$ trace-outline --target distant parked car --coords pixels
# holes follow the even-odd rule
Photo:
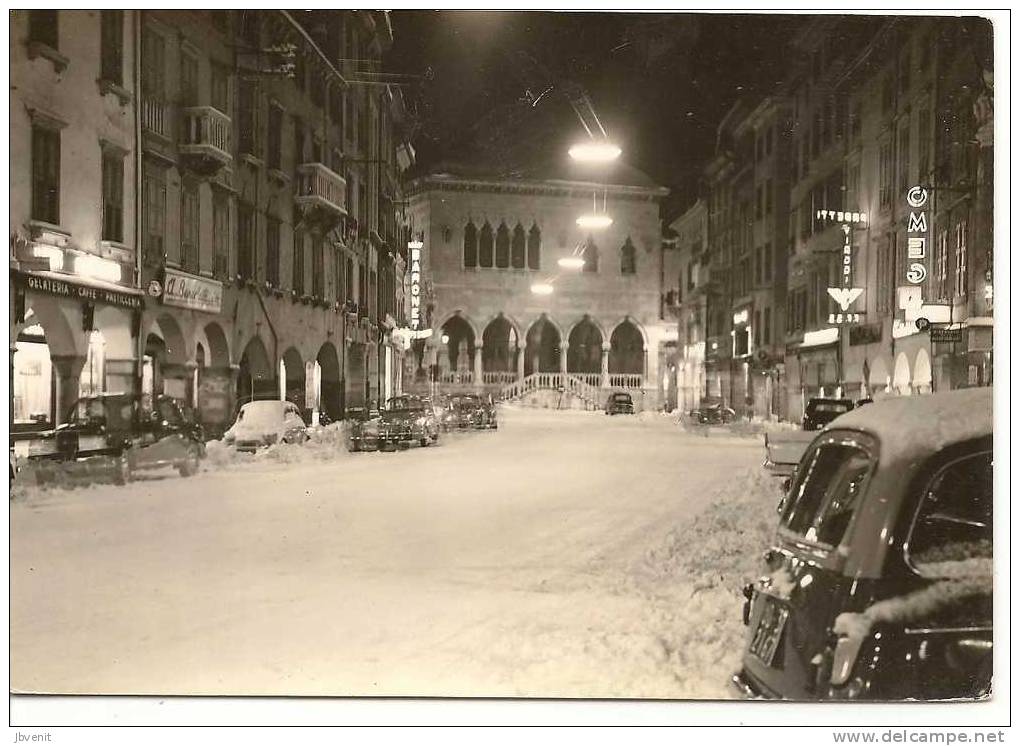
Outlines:
[[[854,403],[848,399],[820,398],[812,398],[807,403],[802,420],[802,429],[808,431],[819,430],[839,416],[854,409]]]
[[[736,414],[735,410],[720,403],[703,405],[700,409],[693,410],[688,414],[697,424],[727,424],[733,422],[736,418]]]
[[[417,441],[423,447],[439,440],[440,425],[431,402],[423,397],[403,395],[388,400],[385,409],[379,414],[378,441],[380,449],[401,447]]]
[[[476,394],[459,394],[450,396],[444,409],[440,421],[443,430],[484,429],[498,429],[498,422],[495,406],[491,400]]]
[[[373,417],[367,410],[360,408],[356,410],[348,410],[348,416],[347,420],[349,431],[349,449],[356,452],[363,451],[374,451],[379,450],[379,436],[381,425],[381,418],[377,416]]]
[[[623,414],[634,414],[634,404],[631,394],[624,392],[617,392],[610,395],[607,400],[605,407],[605,413],[608,415]]]
[[[825,427],[809,445],[781,504],[779,525],[759,579],[744,588],[743,620],[749,629],[742,667],[731,681],[742,695],[754,698],[852,700],[937,700],[988,696],[992,682],[992,564],[993,550],[992,453],[992,390],[987,388],[881,401],[849,413]]]
[[[110,474],[117,483],[126,483],[136,471],[173,466],[185,477],[198,472],[201,458],[205,455],[204,433],[200,425],[188,419],[174,398],[162,395],[155,397],[151,410],[143,405],[142,397],[134,394],[118,393],[83,397],[71,407],[66,422],[51,430],[39,432],[15,441],[16,466],[12,462],[12,479],[16,470],[31,468],[38,479],[44,479],[52,473],[59,472],[71,475],[101,473]]]
[[[297,406],[291,402],[276,400],[258,400],[248,402],[242,405],[234,423],[224,434],[223,441],[243,452],[254,452],[260,448],[279,443],[302,443],[308,440],[305,423]]]

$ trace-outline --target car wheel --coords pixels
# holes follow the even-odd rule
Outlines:
[[[133,477],[131,462],[129,455],[125,453],[118,458],[115,465],[114,478],[114,482],[119,485],[125,485],[131,481]]]
[[[200,458],[197,446],[193,444],[188,446],[184,459],[178,467],[179,474],[183,477],[190,477],[198,472],[200,464]]]

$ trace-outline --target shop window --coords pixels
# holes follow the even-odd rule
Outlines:
[[[101,79],[117,85],[123,85],[123,11],[117,10],[102,10],[101,15]]]
[[[52,366],[43,328],[39,325],[34,325],[24,329],[18,336],[13,357],[12,406],[13,422],[22,424],[51,422]]]
[[[101,331],[90,331],[89,336],[86,358],[80,377],[79,396],[86,397],[98,395],[105,391],[105,340]]]

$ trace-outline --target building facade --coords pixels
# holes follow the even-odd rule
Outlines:
[[[672,222],[669,228],[673,238],[673,246],[679,271],[676,300],[678,331],[678,357],[675,370],[675,397],[670,403],[684,413],[699,407],[706,389],[705,366],[705,322],[708,310],[707,294],[709,266],[707,260],[708,234],[708,212],[704,200],[699,199],[694,205]]]
[[[982,19],[827,17],[811,20],[792,41],[791,66],[784,81],[767,97],[738,101],[719,125],[716,154],[705,169],[707,236],[702,300],[706,335],[704,352],[685,348],[683,366],[704,365],[703,395],[716,398],[749,415],[800,419],[807,399],[816,396],[876,398],[990,384],[992,377],[992,114],[991,27]]]
[[[64,420],[78,396],[105,390],[133,390],[138,373],[137,334],[144,302],[137,287],[135,256],[136,141],[133,90],[136,53],[134,15],[119,11],[12,11],[10,18],[10,303],[11,424],[13,428],[56,424]]]
[[[535,388],[554,392],[532,396],[553,406],[579,405],[579,399],[600,407],[611,390],[631,390],[637,406],[654,410],[663,404],[666,362],[676,344],[676,321],[667,318],[658,202],[667,192],[651,183],[644,175],[622,166],[602,179],[506,178],[452,169],[417,178],[408,185],[412,234],[422,243],[422,326],[433,329],[433,335],[419,345],[411,367],[418,385],[435,383],[449,391],[464,387],[509,397],[530,395]],[[613,223],[604,229],[579,229],[577,217],[591,213],[594,193],[597,212],[610,215]],[[560,265],[560,260],[583,259],[583,265],[570,269]]]
[[[140,299],[124,329],[123,354],[107,341],[105,376],[96,390],[138,389],[146,398],[164,392],[191,406],[213,432],[230,423],[239,400],[276,397],[292,400],[317,419],[322,412],[331,419],[399,390],[403,347],[390,335],[402,322],[406,244],[399,174],[410,150],[399,135],[403,110],[399,90],[380,82],[379,59],[392,40],[388,16],[377,12],[191,11],[135,11],[121,13],[123,67],[136,73],[99,87],[94,129],[124,123],[115,133],[89,131],[106,167],[109,153],[119,153],[129,168],[122,191],[127,219],[119,241],[102,241],[103,256],[124,262],[129,294]],[[56,13],[72,44],[107,35],[107,14]],[[84,183],[66,187],[76,197],[108,186],[96,163],[71,174]],[[72,113],[88,89],[82,80],[65,88],[40,80],[41,96],[64,89]],[[32,147],[25,173],[47,168],[46,151]],[[96,61],[80,65],[94,89],[99,49]],[[31,68],[52,65],[51,55],[21,63]],[[94,36],[79,31],[87,21],[98,28]],[[14,227],[32,223],[13,216]]]

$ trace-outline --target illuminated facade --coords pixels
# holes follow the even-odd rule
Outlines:
[[[637,406],[658,409],[664,400],[662,372],[676,338],[676,322],[665,317],[662,251],[658,201],[667,193],[640,173],[620,165],[607,174],[585,178],[580,169],[564,178],[500,177],[475,170],[447,167],[408,183],[411,234],[423,243],[423,324],[433,329],[432,337],[420,344],[409,369],[419,387],[438,385],[441,390],[473,389],[508,398],[525,398],[552,406],[602,406],[610,390],[632,390]],[[602,228],[580,227],[578,217],[593,213],[593,192],[597,214],[610,216],[612,224]]]

